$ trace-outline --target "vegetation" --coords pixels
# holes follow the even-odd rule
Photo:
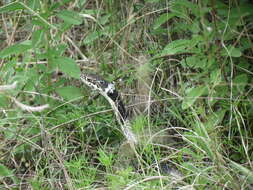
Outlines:
[[[27,0],[14,1],[4,0],[0,3],[1,24],[0,33],[0,155],[0,189],[149,189],[228,189],[253,189],[253,106],[252,102],[253,46],[253,2],[248,0],[106,0],[102,1],[76,0],[51,1]],[[81,72],[98,73],[107,80],[115,82],[131,115],[133,128],[141,142],[136,147],[136,153],[127,145],[111,108],[107,101],[82,84],[79,78]]]

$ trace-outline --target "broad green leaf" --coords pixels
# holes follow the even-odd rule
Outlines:
[[[191,40],[187,40],[181,39],[179,40],[171,41],[173,42],[169,43],[164,49],[163,48],[162,55],[173,55],[178,53],[187,52],[187,48],[190,46],[191,42]]]
[[[62,97],[67,100],[70,100],[77,99],[83,96],[83,95],[80,89],[74,86],[65,86],[67,87],[63,87],[56,89],[56,92]]]
[[[198,5],[195,3],[193,3],[187,0],[172,0],[171,4],[174,5],[179,5],[192,9],[198,9]]]
[[[34,10],[37,10],[41,8],[41,5],[40,0],[28,0],[27,4],[28,6],[29,7]]]
[[[167,21],[177,15],[174,13],[165,13],[161,15],[154,21],[153,29],[156,29],[160,27],[163,23],[167,22]]]
[[[233,81],[233,82],[236,87],[236,89],[238,89],[241,93],[244,92],[245,86],[247,85],[248,79],[248,78],[247,74],[242,74],[237,76],[236,76],[234,80]]]
[[[58,45],[50,47],[48,49],[46,53],[47,58],[49,54],[51,58],[56,58],[61,57],[61,54],[62,56],[65,50],[66,50],[67,46],[66,44],[58,44]]]
[[[175,0],[174,2],[173,0],[171,4],[173,8],[177,5],[179,5],[186,8],[189,8],[190,12],[191,10],[195,16],[200,16],[200,13],[198,5],[195,3],[193,3],[187,0]]]
[[[179,53],[195,52],[196,50],[195,46],[200,42],[203,40],[201,36],[197,35],[195,36],[192,37],[194,38],[187,40],[189,39],[181,39],[170,42],[162,51],[160,56],[169,55],[173,55]]]
[[[252,48],[252,41],[251,43],[250,39],[246,38],[241,38],[240,42],[241,46],[240,48],[242,51],[247,49]]]
[[[198,98],[206,92],[206,87],[204,86],[198,86],[200,87],[192,88],[188,89],[186,93],[186,97],[185,95],[183,102],[182,103],[182,109],[186,109],[190,107],[194,104],[197,99]]]
[[[109,18],[111,17],[111,14],[105,14],[107,15],[100,17],[102,18],[99,18],[98,22],[102,25],[104,25],[109,22]],[[89,16],[85,18],[90,18],[88,17],[95,19],[93,17],[89,15]]]
[[[66,23],[71,24],[73,24],[78,25],[82,23],[82,19],[78,13],[73,11],[64,10],[60,12],[56,15],[60,18],[63,19]]]
[[[41,30],[38,30],[34,32],[33,31],[32,38],[32,43],[33,47],[36,47],[43,39],[44,31],[40,29]]]
[[[58,1],[52,1],[52,4],[50,8],[50,11],[52,11],[59,8],[61,6],[65,5],[65,4],[70,2],[71,1],[73,0],[62,0],[60,1],[56,2]]]
[[[240,50],[241,49],[231,47],[229,50],[230,55],[233,57],[240,57],[242,54]]]
[[[239,19],[246,16],[250,15],[250,8],[251,10],[253,7],[251,4],[251,8],[248,6],[249,7],[241,6],[240,5],[240,9],[236,8],[232,8],[230,11],[231,15],[229,16],[232,18],[237,18]],[[251,11],[253,14],[252,10]]]
[[[10,12],[13,11],[20,10],[24,9],[23,5],[16,1],[17,2],[13,2],[8,4],[1,7],[0,8],[0,13]]]
[[[205,121],[204,125],[207,131],[210,130],[216,129],[214,128],[221,123],[223,119],[226,112],[226,109],[223,110],[219,110],[221,111],[214,113],[209,113],[211,114],[207,115],[206,122]]]
[[[237,10],[240,10],[241,13],[245,15],[246,14],[250,14],[252,17],[253,13],[253,6],[252,2],[248,1],[246,4],[244,1],[244,4],[240,5],[240,9]]]
[[[53,24],[51,24],[45,20],[43,20],[39,17],[33,17],[31,22],[32,22],[33,25],[36,25],[41,27],[42,28],[48,29],[51,28],[55,29],[56,27],[55,28]],[[43,14],[40,16],[45,18],[43,19],[45,19],[50,15],[44,14]]]
[[[100,37],[104,35],[107,35],[108,33],[107,29],[103,30],[95,31],[87,35],[83,41],[84,44],[89,44],[91,43]]]
[[[184,65],[182,66],[188,67],[186,66],[193,68],[198,68],[205,69],[207,65],[207,59],[205,58],[194,55],[189,57],[188,57],[180,62]]]
[[[107,167],[108,167],[112,165],[113,158],[113,154],[112,153],[108,153],[101,149],[99,149],[98,152],[99,156],[98,158],[101,164],[102,164]]]
[[[92,16],[93,15],[94,16],[102,13],[104,12],[100,9],[86,9],[82,11],[82,13],[87,14]]]
[[[61,55],[65,52],[68,47],[67,44],[63,43],[64,44],[59,44],[55,47],[57,50],[57,55]]]
[[[215,97],[223,97],[227,96],[227,94],[229,90],[228,86],[222,85],[217,85],[215,88],[215,92],[216,90],[215,94],[212,95]]]
[[[66,57],[60,57],[54,60],[54,61],[58,66],[61,71],[71,77],[73,77],[79,79],[81,71],[80,70],[80,69],[73,59]]]
[[[0,179],[4,177],[10,177],[13,181],[13,182],[17,183],[18,182],[16,178],[14,176],[13,172],[4,165],[2,164],[0,164]]]
[[[224,49],[222,50],[221,55],[226,56],[236,57],[240,57],[242,54],[240,49],[238,48],[232,47],[234,46],[230,46],[226,49],[228,50]]]
[[[0,52],[0,58],[4,58],[11,55],[17,55],[27,51],[28,50],[32,48],[32,46],[28,43],[18,43],[20,44],[15,44],[4,49]]]
[[[0,176],[3,177],[11,177],[9,176],[13,175],[11,171],[5,166],[2,164],[0,164]]]

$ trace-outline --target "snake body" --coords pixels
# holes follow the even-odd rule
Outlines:
[[[131,125],[128,119],[128,115],[123,102],[121,99],[120,95],[116,89],[114,84],[107,81],[100,77],[100,76],[92,74],[81,74],[80,78],[82,82],[88,86],[92,89],[98,91],[101,95],[105,97],[106,99],[110,104],[114,112],[119,123],[120,123],[121,129],[125,137],[129,143],[133,150],[136,155],[136,157],[140,162],[139,157],[140,157],[137,152],[135,148],[135,146],[138,142],[136,136],[133,132],[131,126]],[[182,175],[179,171],[170,167],[166,166],[166,170],[169,174],[177,177],[181,177]]]
[[[128,114],[126,110],[123,102],[121,99],[120,95],[116,89],[114,84],[109,82],[105,80],[99,76],[94,74],[84,74],[84,73],[80,75],[80,77],[81,81],[88,86],[93,90],[98,91],[101,95],[105,97],[106,99],[110,104],[116,116],[116,118],[120,125],[123,133],[126,138],[131,144],[135,144],[137,143],[137,139],[134,133],[132,132],[131,125],[128,118]]]

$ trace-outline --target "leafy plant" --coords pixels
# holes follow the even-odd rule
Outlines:
[[[1,162],[0,166],[1,188],[14,188],[24,185],[24,189],[32,188],[37,189],[82,188],[104,188],[115,189],[119,188],[166,189],[176,188],[213,189],[250,189],[252,185],[252,122],[253,110],[251,101],[252,93],[252,26],[253,6],[251,2],[246,0],[237,1],[211,0],[195,1],[191,0],[95,1],[78,0],[50,1],[28,0],[24,1],[2,1],[0,9],[1,18],[0,41],[0,116]],[[140,115],[131,124],[142,140],[134,153],[121,148],[123,137],[106,101],[102,98],[89,98],[92,93],[79,82],[80,72],[88,72],[95,71],[107,79],[116,81],[116,85],[122,93],[130,116]],[[138,102],[138,80],[142,80],[147,91],[142,94],[148,102]],[[142,113],[134,106],[143,103],[148,106]],[[168,162],[170,167],[163,171],[161,165]],[[173,167],[177,171],[176,180],[172,177]],[[30,165],[28,169],[22,160],[23,156]],[[159,141],[154,141],[161,134],[165,137]],[[143,56],[147,59],[143,62],[138,58]],[[59,166],[65,170],[58,170]]]

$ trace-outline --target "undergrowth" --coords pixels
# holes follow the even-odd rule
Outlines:
[[[34,0],[12,1],[3,0],[0,4],[1,23],[0,34],[0,156],[0,189],[167,189],[252,189],[253,131],[252,83],[253,37],[253,1],[243,0],[204,0],[200,1],[186,0],[150,0],[118,1],[114,0],[94,1],[83,0],[45,1]],[[79,77],[81,72],[99,74],[109,81],[113,81],[120,92],[131,117],[131,123],[140,143],[136,147],[135,153],[126,142],[110,106],[106,100],[81,83]]]

